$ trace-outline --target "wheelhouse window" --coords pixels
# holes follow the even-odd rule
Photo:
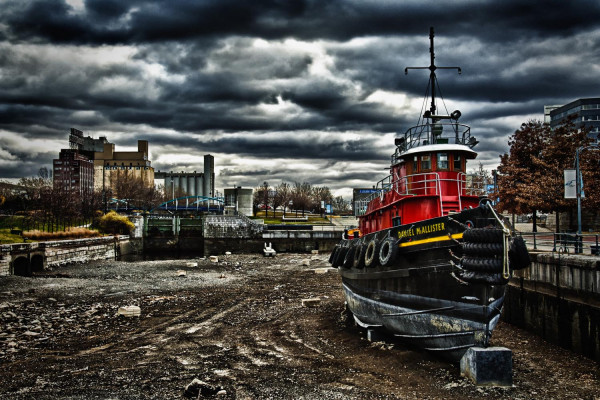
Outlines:
[[[449,167],[448,158],[448,154],[446,153],[438,153],[437,156],[437,169],[439,170],[443,169],[447,170]]]
[[[431,168],[431,156],[429,155],[422,155],[421,158],[421,170],[423,171],[432,169]]]
[[[458,171],[462,170],[462,162],[460,154],[454,154],[453,167],[453,169]]]
[[[413,172],[416,172],[418,168],[418,156],[415,155],[413,161]]]

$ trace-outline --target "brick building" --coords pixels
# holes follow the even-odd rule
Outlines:
[[[94,164],[89,158],[82,154],[78,150],[66,149],[62,149],[58,159],[53,159],[53,185],[55,189],[61,189],[68,192],[77,192],[80,194],[91,194],[94,189]]]

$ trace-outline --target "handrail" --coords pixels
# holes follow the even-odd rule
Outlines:
[[[458,192],[457,193],[459,209],[462,209],[462,201],[461,196],[468,195],[480,196],[485,194],[485,187],[483,187],[483,183],[476,179],[467,179],[470,177],[476,177],[478,174],[465,174],[463,171],[458,174],[456,179],[444,178],[440,178],[439,173],[434,171],[408,175],[395,179],[389,175],[377,182],[375,189],[376,191],[365,199],[356,202],[365,212],[360,212],[356,215],[362,215],[366,212],[369,203],[378,197],[382,201],[387,193],[393,190],[400,196],[413,196],[423,194],[439,196],[440,200],[440,209],[442,216],[444,211],[443,204],[442,182],[456,183]],[[426,193],[432,189],[434,193]],[[405,190],[399,190],[402,186]]]
[[[526,244],[529,249],[538,251],[555,252],[569,252],[569,248],[575,254],[584,254],[600,256],[600,234],[595,233],[589,234],[578,234],[574,232],[517,232],[526,240]]]
[[[392,156],[392,164],[398,163],[399,155],[412,148],[434,144],[458,144],[465,145],[470,147],[474,146],[477,142],[471,135],[469,126],[455,122],[456,123],[439,122],[430,123],[414,126],[407,130],[397,146],[395,153]]]

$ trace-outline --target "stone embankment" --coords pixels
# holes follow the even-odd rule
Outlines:
[[[548,341],[587,356],[600,362],[600,257],[541,252],[531,254],[532,266],[515,272],[508,287],[503,316],[504,320],[534,333]]]
[[[5,245],[0,245],[0,275],[9,275],[13,274],[27,276],[33,273],[72,263],[80,263],[103,259],[113,259],[121,255],[132,253],[134,245],[128,236],[109,236],[105,237],[55,241],[25,243]]]

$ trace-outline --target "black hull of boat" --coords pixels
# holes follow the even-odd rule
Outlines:
[[[491,333],[499,319],[505,295],[505,281],[495,282],[466,282],[460,279],[460,270],[457,265],[462,255],[462,235],[467,227],[487,227],[496,226],[497,222],[487,207],[477,207],[460,213],[393,228],[367,235],[358,242],[347,240],[339,245],[340,251],[354,247],[355,251],[373,241],[380,243],[391,237],[398,238],[398,249],[393,262],[384,267],[375,262],[368,266],[360,265],[349,266],[347,262],[339,268],[348,309],[361,326],[383,328],[401,339],[421,348],[434,352],[447,359],[458,361],[470,346],[487,346]]]

